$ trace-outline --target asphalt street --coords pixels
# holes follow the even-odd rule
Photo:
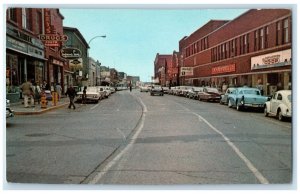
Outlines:
[[[170,185],[243,184],[291,184],[293,167],[292,160],[292,125],[291,121],[281,122],[271,117],[264,117],[263,113],[252,111],[244,111],[240,112],[217,103],[202,102],[181,97],[167,95],[161,96],[152,96],[148,93],[140,93],[137,89],[132,92],[126,91],[118,92],[97,104],[77,105],[76,111],[66,107],[39,115],[23,116],[19,115],[8,121],[6,132],[6,167],[7,181],[15,183],[55,183],[125,185]]]

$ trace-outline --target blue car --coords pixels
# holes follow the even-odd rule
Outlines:
[[[264,106],[268,99],[268,97],[264,96],[261,95],[261,91],[260,90],[256,88],[244,87],[239,87],[234,90],[228,96],[228,107],[237,107],[235,108],[239,111],[246,108],[252,108],[259,109],[262,111],[264,110]]]

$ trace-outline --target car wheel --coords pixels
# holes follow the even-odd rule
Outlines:
[[[238,103],[237,101],[236,103],[236,109],[237,111],[241,111],[242,109],[242,108]]]
[[[278,115],[277,113],[278,117],[279,122],[280,121],[283,121],[284,119],[284,115],[283,117],[282,112],[280,108],[278,111]]]
[[[231,100],[229,100],[228,103],[228,107],[231,108],[232,106]]]
[[[269,115],[267,110],[267,106],[265,106],[264,109],[264,116],[267,117]]]

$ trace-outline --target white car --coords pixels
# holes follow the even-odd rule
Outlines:
[[[110,87],[108,86],[97,86],[98,90],[103,91],[104,91],[104,97],[107,98],[108,98],[111,93]]]
[[[101,98],[99,91],[97,88],[98,87],[87,87],[86,92],[86,101],[92,101],[96,103],[98,103]],[[83,91],[81,91],[76,94],[78,94],[78,98],[77,100],[81,101],[82,99]]]
[[[140,92],[148,92],[149,90],[148,85],[143,85],[145,86],[140,86]]]
[[[264,113],[266,117],[267,116],[272,115],[277,117],[280,121],[282,121],[286,118],[291,118],[292,116],[291,96],[291,90],[282,90],[275,92],[271,99],[265,103]]]
[[[10,100],[7,100],[6,98],[6,118],[14,117],[14,112],[10,107]]]

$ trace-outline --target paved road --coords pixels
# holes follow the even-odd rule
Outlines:
[[[173,96],[151,96],[147,93],[122,91],[99,103],[80,106],[76,110],[62,109],[36,116],[23,116],[17,117],[10,121],[7,130],[7,180],[15,182],[62,183],[113,184],[201,184],[258,184],[291,183],[292,160],[291,147],[292,143],[291,122],[280,122],[273,118],[265,118],[262,113],[250,112],[239,112],[216,103],[209,103]]]

